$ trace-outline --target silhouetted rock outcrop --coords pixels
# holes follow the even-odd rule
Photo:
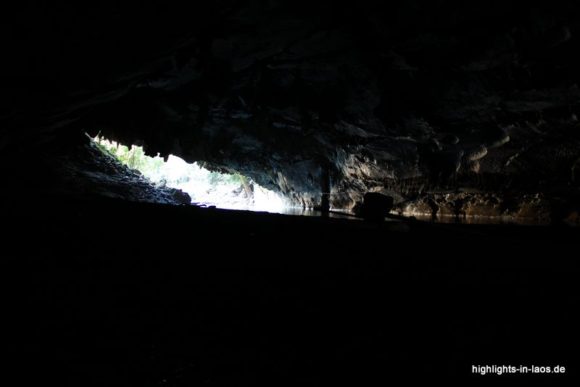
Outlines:
[[[355,213],[366,220],[371,221],[382,221],[390,212],[394,205],[394,199],[391,197],[380,193],[370,192],[364,195],[363,202],[358,205],[355,209]]]

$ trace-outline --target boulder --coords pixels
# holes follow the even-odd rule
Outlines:
[[[376,192],[368,192],[364,195],[363,202],[356,206],[354,210],[356,215],[370,221],[382,221],[390,212],[394,205],[394,200],[392,197]]]

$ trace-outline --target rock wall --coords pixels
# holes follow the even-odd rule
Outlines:
[[[60,23],[62,30],[49,29],[45,36],[29,36],[27,49],[16,44],[15,52],[39,65],[30,67],[28,75],[16,68],[10,83],[17,92],[4,117],[12,130],[3,132],[1,147],[66,130],[98,132],[121,142],[143,144],[150,153],[171,153],[214,169],[239,172],[307,207],[320,203],[323,177],[328,172],[331,180],[330,202],[334,208],[351,208],[368,190],[389,194],[401,202],[425,193],[464,188],[488,192],[511,192],[523,195],[540,193],[553,197],[575,197],[579,188],[577,168],[580,158],[579,90],[577,77],[580,24],[573,2],[538,6],[504,2],[429,2],[409,1],[387,5],[383,2],[361,1],[342,5],[328,0],[309,4],[273,0],[248,2],[218,1],[189,12],[174,5],[140,9],[95,7],[90,13],[76,8],[61,14],[52,9],[45,11],[53,17],[33,19],[35,23]]]

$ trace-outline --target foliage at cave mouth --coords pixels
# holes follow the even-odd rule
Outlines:
[[[158,155],[153,157],[146,155],[142,147],[134,145],[129,146],[98,136],[92,139],[101,151],[112,156],[131,169],[136,170],[158,187],[168,187],[178,189],[188,194],[191,198],[192,205],[213,206],[226,209],[238,209],[258,211],[282,212],[290,205],[283,197],[257,184],[251,179],[238,173],[230,174],[211,171],[196,163],[188,163],[175,155],[169,155],[166,160]]]

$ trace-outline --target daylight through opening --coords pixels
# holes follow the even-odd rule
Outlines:
[[[278,194],[255,183],[251,178],[238,174],[227,174],[211,171],[202,167],[197,162],[189,163],[174,155],[169,155],[166,162],[158,153],[155,157],[146,156],[142,147],[134,145],[128,146],[107,139],[101,136],[97,136],[92,139],[102,151],[111,155],[123,164],[138,171],[155,185],[160,187],[165,186],[181,190],[190,195],[192,204],[203,206],[214,206],[218,208],[258,211],[283,212],[290,207],[288,201]]]

